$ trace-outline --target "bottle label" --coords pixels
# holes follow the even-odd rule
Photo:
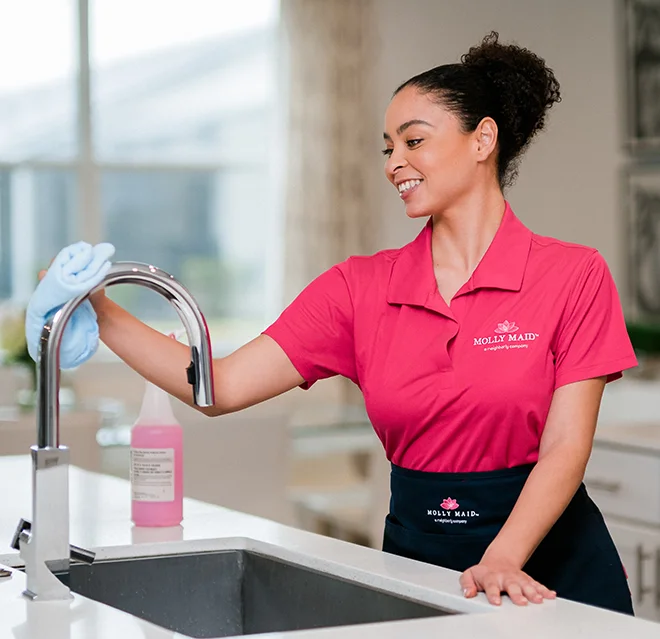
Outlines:
[[[160,449],[153,449],[131,448],[130,453],[130,470],[132,493],[132,500],[137,501],[167,502],[174,500],[174,448]]]

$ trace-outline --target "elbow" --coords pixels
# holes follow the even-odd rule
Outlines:
[[[219,369],[218,371],[219,360],[215,359],[213,361],[213,367],[214,389],[213,387],[214,403],[210,406],[200,406],[195,403],[194,396],[194,392],[190,395],[187,402],[191,407],[196,409],[200,413],[210,418],[220,416],[230,411],[226,409],[223,395],[219,390],[216,380],[221,376]]]
[[[220,406],[216,404],[209,406],[204,406],[206,407],[195,405],[193,402],[192,407],[194,408],[199,412],[204,415],[211,418],[220,416],[226,413],[228,411],[223,411]]]
[[[217,417],[234,412],[241,408],[238,406],[231,405],[227,397],[223,397],[216,389],[214,400],[214,404],[211,406],[199,406],[193,403],[191,405],[199,412],[209,417]]]

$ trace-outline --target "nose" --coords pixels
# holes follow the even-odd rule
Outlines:
[[[390,181],[394,181],[397,172],[406,166],[407,162],[405,155],[405,150],[400,147],[398,148],[395,146],[392,151],[385,164],[385,171],[386,175]]]

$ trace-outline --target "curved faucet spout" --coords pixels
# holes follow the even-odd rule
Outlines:
[[[122,283],[132,283],[150,288],[164,297],[174,306],[188,334],[192,361],[187,370],[188,380],[193,387],[194,402],[200,406],[213,406],[214,399],[212,355],[207,324],[197,304],[187,289],[168,273],[149,265],[135,262],[118,262],[113,264],[101,283],[89,293],[78,297],[65,304],[45,325],[41,335],[38,356],[38,401],[37,410],[38,444],[31,448],[33,493],[32,498],[32,521],[27,530],[24,519],[19,523],[13,543],[18,545],[25,564],[27,583],[24,595],[35,601],[67,600],[71,597],[69,588],[55,577],[54,572],[68,572],[70,559],[69,534],[68,469],[69,449],[60,445],[59,430],[60,345],[67,324],[77,307],[91,294],[104,287]],[[94,560],[90,552],[85,557]]]
[[[40,447],[59,447],[59,390],[60,382],[59,349],[66,325],[76,308],[93,293],[103,288],[117,284],[134,284],[146,287],[158,293],[168,300],[176,310],[187,332],[191,353],[191,363],[187,370],[188,381],[193,387],[193,397],[195,404],[201,407],[214,406],[214,384],[211,346],[207,323],[195,300],[188,290],[170,274],[151,265],[135,262],[114,262],[101,283],[89,293],[78,297],[65,304],[48,322],[43,329],[39,348],[38,403],[38,445]]]

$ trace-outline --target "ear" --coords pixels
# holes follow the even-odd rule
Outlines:
[[[485,117],[478,125],[474,132],[476,145],[477,159],[480,161],[485,161],[493,154],[497,146],[498,130],[496,122],[490,117]]]

